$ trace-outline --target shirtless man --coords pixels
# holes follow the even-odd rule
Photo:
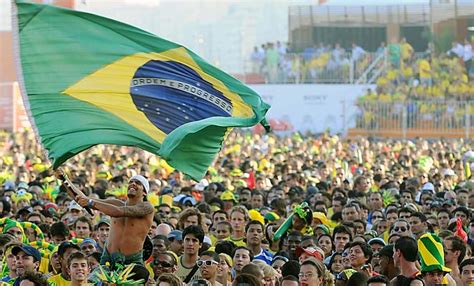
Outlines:
[[[129,180],[127,198],[126,202],[116,199],[95,199],[87,197],[73,185],[68,182],[65,182],[66,187],[74,188],[76,195],[75,200],[83,207],[87,206],[92,209],[96,209],[112,218],[109,236],[101,260],[101,265],[109,264],[111,269],[114,269],[116,264],[126,265],[134,263],[139,264],[143,264],[142,250],[145,239],[152,224],[154,212],[154,207],[146,200],[146,196],[149,190],[149,183],[147,179],[140,175],[135,175]]]

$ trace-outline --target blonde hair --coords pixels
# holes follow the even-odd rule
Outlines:
[[[231,211],[230,215],[231,217],[233,213],[236,212],[242,213],[244,216],[245,221],[249,221],[250,219],[249,213],[247,209],[243,206],[234,206]]]
[[[275,269],[264,262],[260,263],[257,264],[256,262],[261,260],[254,260],[253,263],[256,263],[260,268],[263,272],[264,273],[264,277],[274,277],[277,275],[277,271]]]

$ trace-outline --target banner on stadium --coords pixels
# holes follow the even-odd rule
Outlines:
[[[319,133],[329,129],[332,134],[337,133],[345,134],[349,128],[355,127],[356,117],[359,111],[356,105],[357,98],[364,95],[368,88],[374,89],[375,85],[353,85],[307,84],[297,85],[293,84],[263,84],[249,86],[260,94],[263,100],[272,106],[267,115],[273,130],[279,132],[292,131],[309,132]]]

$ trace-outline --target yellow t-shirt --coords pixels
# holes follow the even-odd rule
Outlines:
[[[233,242],[237,247],[240,246],[246,246],[246,243],[244,241],[244,237],[243,237],[239,239],[233,239],[231,236],[226,239],[225,240]]]
[[[421,60],[419,64],[419,74],[420,78],[431,78],[431,68],[430,63],[426,60]]]
[[[386,103],[391,102],[391,95],[387,93],[383,93],[379,95],[379,101],[382,102]]]
[[[66,280],[60,275],[62,274],[57,274],[47,279],[48,283],[50,283],[51,286],[67,286],[71,285],[71,281]]]
[[[401,45],[401,50],[402,58],[404,59],[408,59],[414,51],[412,46],[408,43],[405,43]]]

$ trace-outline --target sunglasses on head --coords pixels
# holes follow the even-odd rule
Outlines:
[[[219,263],[213,260],[198,260],[197,263],[198,266],[200,267],[204,265],[209,266],[214,265],[212,264],[217,264]]]

